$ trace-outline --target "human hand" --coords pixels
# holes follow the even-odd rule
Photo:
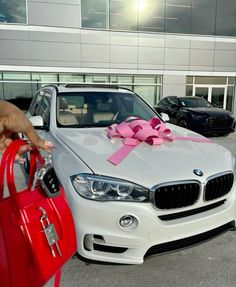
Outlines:
[[[28,120],[23,112],[11,103],[4,101],[0,101],[0,153],[3,153],[8,145],[12,142],[12,140],[19,137],[17,133],[22,133],[29,139],[29,143],[21,147],[15,160],[22,160],[22,156],[25,152],[30,150],[32,148],[32,144],[39,148],[50,152],[54,146],[51,142],[43,140],[37,133],[29,120]]]

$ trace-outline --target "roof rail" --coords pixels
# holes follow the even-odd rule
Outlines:
[[[91,83],[86,83],[82,84],[66,84],[65,87],[68,88],[86,87],[104,88],[108,88],[119,89],[119,86],[115,84],[116,85],[110,84],[102,84],[104,83],[100,84],[96,83],[97,84]]]

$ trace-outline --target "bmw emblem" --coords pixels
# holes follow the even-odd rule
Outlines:
[[[199,176],[203,176],[203,172],[202,171],[198,169],[194,169],[193,172],[195,175]]]

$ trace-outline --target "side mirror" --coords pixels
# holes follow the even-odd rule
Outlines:
[[[165,113],[161,113],[161,116],[164,122],[169,122],[170,120],[169,115]]]
[[[33,116],[29,118],[29,120],[37,131],[37,129],[43,130],[47,130],[48,128],[48,127],[44,125],[43,118],[40,116]]]

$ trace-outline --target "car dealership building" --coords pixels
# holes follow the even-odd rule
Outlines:
[[[30,98],[40,86],[52,83],[98,83],[117,84],[131,88],[145,99],[152,106],[158,102],[160,98],[172,95],[181,96],[186,95],[203,96],[216,105],[231,111],[236,115],[235,87],[236,71],[236,0],[231,0],[0,0],[0,98],[8,100],[25,97]]]

